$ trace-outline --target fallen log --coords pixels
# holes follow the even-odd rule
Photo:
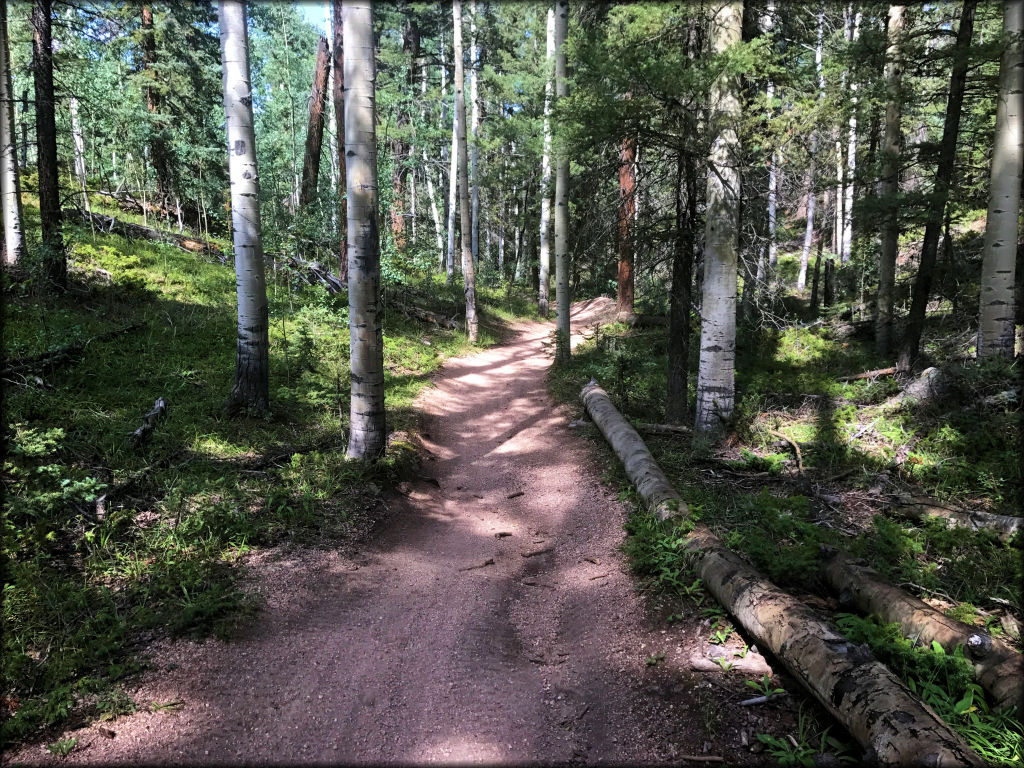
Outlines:
[[[133,323],[128,326],[106,332],[82,341],[76,342],[59,349],[33,356],[16,359],[10,362],[8,366],[0,372],[0,377],[5,377],[10,374],[35,367],[46,367],[67,361],[82,353],[91,343],[108,340],[141,327],[143,323]]]
[[[887,376],[897,374],[897,368],[894,366],[886,368],[873,370],[864,372],[854,375],[838,377],[836,381],[847,382],[871,378],[876,378],[880,376]]]
[[[441,327],[457,330],[460,326],[457,320],[414,305],[395,302],[392,305],[399,310],[403,315],[432,323]]]
[[[975,531],[985,529],[993,531],[1004,542],[1008,541],[1016,534],[1024,530],[1024,518],[987,512],[980,510],[966,510],[946,506],[937,501],[923,498],[913,498],[908,502],[901,502],[891,510],[897,516],[919,522],[931,517],[939,517],[945,519],[951,526],[971,529]]]
[[[983,766],[981,759],[886,667],[875,660],[866,648],[849,643],[810,608],[770,583],[701,523],[696,523],[690,532],[682,536],[684,551],[704,585],[761,647],[769,649],[789,671],[866,749],[865,761],[888,765]],[[684,512],[687,507],[666,479],[635,431],[612,405],[605,392],[592,380],[580,393],[586,409],[620,459],[642,498],[656,514],[666,508]]]
[[[66,220],[94,226],[103,232],[109,234],[116,234],[129,239],[140,239],[174,244],[186,251],[223,258],[222,248],[213,243],[170,232],[163,231],[140,225],[122,221],[113,217],[96,213],[90,213],[77,208],[64,208],[62,213]]]
[[[905,635],[917,637],[922,644],[930,645],[934,640],[950,653],[957,647],[963,648],[965,657],[972,663],[976,679],[993,697],[993,705],[1000,709],[1012,707],[1019,703],[1024,692],[1024,672],[1021,655],[997,638],[993,638],[985,631],[948,617],[923,601],[888,583],[874,569],[855,563],[851,557],[835,550],[825,550],[822,572],[828,585],[837,593],[841,604],[854,607],[862,613],[876,616],[885,623],[898,623]]]
[[[658,424],[637,422],[634,426],[637,431],[657,435],[665,435],[690,434],[692,430],[688,427],[683,425],[667,424]]]
[[[150,438],[157,424],[167,417],[168,404],[164,397],[159,397],[155,402],[153,407],[143,418],[143,422],[132,434],[129,438],[129,442],[133,448],[139,448]]]

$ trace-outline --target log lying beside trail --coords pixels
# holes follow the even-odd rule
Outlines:
[[[999,709],[1012,707],[1020,702],[1024,688],[1024,673],[1021,654],[981,629],[950,618],[921,600],[888,583],[873,569],[855,563],[851,557],[834,550],[826,550],[822,571],[829,586],[838,593],[841,604],[853,606],[863,614],[873,614],[886,623],[899,623],[904,634],[916,636],[926,646],[935,640],[948,651],[962,646],[966,658],[972,662],[977,680],[993,697],[993,705]]]
[[[837,381],[846,382],[871,378],[875,378],[879,376],[893,375],[897,373],[897,369],[895,366],[886,368],[868,371],[859,374],[847,376],[837,377]]]
[[[948,523],[956,527],[968,528],[974,530],[988,529],[993,531],[1004,543],[1024,529],[1024,518],[987,512],[980,510],[965,510],[944,506],[940,502],[928,499],[914,499],[899,504],[892,509],[895,515],[920,522],[929,517],[940,517],[946,519]]]
[[[448,318],[441,314],[430,311],[414,305],[395,302],[391,305],[396,308],[404,315],[413,317],[420,320],[433,323],[438,326],[455,330],[460,329],[460,323],[454,318]]]
[[[61,211],[65,219],[84,224],[91,224],[106,233],[116,234],[131,239],[138,239],[175,244],[186,251],[214,256],[223,260],[223,254],[219,246],[213,243],[202,241],[183,235],[159,230],[144,226],[122,221],[113,217],[95,213],[90,213],[77,208],[66,208]]]
[[[687,435],[691,433],[691,429],[685,425],[667,424],[658,424],[637,422],[634,426],[637,431],[657,435],[672,435],[685,434]]]
[[[686,553],[705,586],[762,648],[768,648],[812,695],[837,718],[867,751],[866,760],[888,765],[982,766],[980,758],[887,668],[873,658],[867,649],[850,643],[807,606],[777,588],[731,550],[704,525],[699,522],[683,539]],[[656,513],[664,509],[686,510],[685,504],[666,479],[642,441],[593,380],[580,393],[587,411],[621,460],[642,498]]]

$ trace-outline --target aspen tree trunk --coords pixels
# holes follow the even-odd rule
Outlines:
[[[817,197],[816,188],[816,165],[819,142],[818,130],[814,129],[811,134],[809,151],[810,159],[808,171],[808,190],[806,206],[806,225],[797,284],[797,289],[799,293],[803,294],[806,284],[809,256],[813,241]],[[824,19],[824,8],[820,6],[817,15],[817,35],[815,51],[815,66],[817,75],[818,89],[817,99],[819,106],[823,103],[825,92],[825,86],[822,62]]]
[[[843,230],[841,260],[844,264],[850,260],[852,252],[853,226],[853,211],[855,178],[856,168],[858,85],[855,79],[851,78],[850,89],[851,110],[847,146],[846,171],[846,181],[844,189]],[[858,39],[862,17],[862,13],[858,10],[855,15],[851,39],[851,43],[855,43]]]
[[[453,284],[455,268],[454,252],[455,248],[455,221],[458,190],[458,149],[459,115],[458,102],[459,94],[457,90],[453,95],[452,138],[451,142],[448,205],[446,266],[448,286]]]
[[[386,432],[382,321],[379,304],[380,288],[380,246],[378,220],[378,196],[375,91],[376,74],[372,3],[368,0],[345,0],[343,4],[346,94],[344,128],[347,165],[348,227],[350,359],[351,381],[350,433],[346,455],[352,459],[373,460],[383,454],[386,446]]]
[[[556,292],[557,318],[556,323],[556,342],[555,363],[568,362],[570,355],[570,268],[568,248],[568,200],[569,168],[568,147],[561,140],[556,153],[555,230]],[[568,0],[557,0],[555,14],[555,99],[556,103],[567,95],[567,59],[565,44],[567,36],[569,8]]]
[[[545,318],[549,312],[550,270],[551,260],[550,248],[551,190],[551,132],[550,119],[553,78],[552,68],[555,49],[554,29],[555,23],[555,14],[553,6],[547,9],[546,38],[546,75],[543,124],[544,137],[543,144],[540,212],[539,255],[539,279],[538,302],[540,314]],[[499,241],[499,259],[503,257],[502,249]]]
[[[432,219],[434,225],[435,241],[438,253],[444,255],[444,242],[442,229],[434,186],[430,172],[429,160],[426,147],[424,143],[421,153],[426,181]],[[427,69],[424,61],[421,66],[421,95],[425,105],[428,86]],[[421,113],[421,119],[425,117],[425,108]],[[443,61],[441,67],[443,72]]]
[[[267,412],[269,405],[269,358],[268,313],[262,243],[257,158],[254,131],[245,2],[241,0],[220,0],[218,10],[221,47],[231,203],[231,213],[236,275],[238,331],[235,380],[225,408],[232,414],[245,410],[257,413]]]
[[[768,255],[768,267],[773,270],[777,267],[777,243],[776,239],[777,221],[777,196],[779,153],[778,148],[773,148],[769,162],[769,173],[767,197]],[[768,0],[765,13],[762,19],[762,34],[771,36],[774,26],[775,1]],[[775,82],[770,76],[766,88],[766,99],[768,103],[768,114],[769,120],[774,112],[772,104],[775,93]],[[759,275],[757,286],[758,290],[763,289],[763,277]]]
[[[635,141],[632,136],[623,137],[619,160],[618,253],[617,284],[617,314],[621,316],[631,315],[634,311],[634,254],[633,229],[635,209],[635,177],[634,172],[635,150]]]
[[[847,176],[845,163],[846,157],[842,142],[842,123],[838,122],[836,126],[835,143],[836,165],[836,184],[834,201],[833,252],[838,255],[842,253],[843,249],[845,186]],[[844,40],[849,44],[852,38],[853,24],[853,13],[852,4],[849,4],[844,13]],[[846,91],[847,74],[845,70],[840,73],[839,84],[839,89],[841,93]]]
[[[738,167],[739,145],[737,126],[741,113],[737,86],[732,76],[721,74],[711,88],[711,117],[713,141],[708,161],[702,314],[695,426],[696,432],[714,435],[721,434],[733,409],[735,396],[734,383],[737,285],[737,248],[739,221],[740,180]],[[741,40],[743,2],[731,2],[721,5],[712,21],[711,42],[713,52],[720,55]]]
[[[323,138],[324,111],[327,99],[327,82],[330,65],[328,40],[322,35],[319,40],[309,104],[309,117],[306,137],[299,205],[303,209],[312,204],[316,198]]]
[[[457,172],[460,198],[462,266],[466,304],[466,325],[468,341],[475,343],[478,337],[478,326],[475,297],[475,272],[473,254],[471,244],[471,232],[472,226],[469,195],[467,129],[466,108],[464,93],[464,70],[462,46],[461,11],[461,0],[453,0],[453,50],[455,62],[454,83],[456,110],[458,167]]]
[[[808,692],[812,695],[848,730],[865,751],[863,764],[901,766],[982,766],[981,760],[947,724],[925,705],[884,665],[875,660],[868,651],[849,642],[806,605],[781,590],[724,545],[703,523],[696,522],[688,534],[682,527],[665,530],[666,534],[680,540],[681,550],[710,593],[761,646],[769,650]],[[647,508],[659,519],[688,515],[688,507],[668,480],[633,427],[622,417],[596,382],[592,381],[580,392],[585,409],[616,453]],[[736,39],[740,37],[737,20]]]
[[[879,196],[884,203],[881,232],[875,326],[875,351],[882,356],[888,356],[892,342],[894,304],[895,272],[899,233],[898,210],[900,155],[902,136],[900,125],[902,101],[901,77],[903,64],[901,48],[904,24],[904,5],[892,5],[889,10],[887,30],[888,41],[884,71],[884,79],[887,96],[885,111],[885,129],[882,152],[882,166],[879,187]]]
[[[918,271],[912,290],[911,307],[897,366],[900,371],[908,371],[918,356],[928,300],[930,296],[943,220],[955,166],[957,141],[966,82],[970,45],[973,33],[976,0],[965,0],[962,6],[959,27],[953,53],[954,57],[939,157],[932,195],[928,203],[928,211]],[[1020,177],[1018,172],[1018,196],[1019,200]]]
[[[1021,37],[1024,32],[1024,4],[1017,0],[1003,0],[1003,36],[1007,44],[1001,61],[995,137],[990,176],[990,192],[983,252],[978,343],[978,356],[1012,358],[1014,353],[1014,307],[1015,261],[1018,237],[1022,164],[1024,157],[1024,48]]]
[[[62,290],[66,285],[67,266],[62,231],[58,169],[53,72],[51,22],[51,0],[35,0],[32,11],[33,43],[33,72],[36,102],[37,163],[42,255],[49,281]]]
[[[9,267],[15,265],[25,256],[26,250],[22,211],[20,180],[14,132],[13,92],[7,29],[7,0],[0,0],[0,204],[2,208],[4,237],[3,248],[3,264]]]
[[[339,156],[339,171],[338,188],[339,202],[338,215],[340,252],[339,257],[339,278],[347,284],[348,276],[347,222],[347,161],[345,153],[344,118],[344,21],[342,0],[332,0],[333,44],[332,59],[333,89],[332,98],[335,118],[337,151]]]
[[[480,48],[478,43],[476,26],[477,6],[476,0],[471,0],[470,26],[471,38],[471,49],[469,78],[470,88],[471,120],[472,140],[470,173],[471,197],[471,250],[474,262],[479,264],[479,229],[480,195],[478,170],[479,156],[479,140],[481,121],[480,104],[478,94],[478,72],[480,56]]]

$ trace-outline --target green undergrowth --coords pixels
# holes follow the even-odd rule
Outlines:
[[[372,466],[343,458],[349,415],[348,317],[346,296],[332,296],[288,270],[269,271],[271,411],[266,417],[227,418],[222,410],[234,376],[236,327],[234,269],[166,245],[91,234],[87,228],[65,226],[70,262],[69,292],[58,297],[45,288],[32,269],[4,282],[6,363],[20,366],[6,377],[3,548],[5,567],[3,611],[3,739],[24,739],[43,727],[109,712],[123,678],[140,667],[136,651],[149,639],[162,634],[229,637],[240,621],[259,608],[239,584],[247,551],[287,543],[332,547],[366,536],[386,510],[380,496],[415,466],[415,452],[407,436],[418,427],[414,399],[446,357],[470,350],[463,334],[410,319],[383,301],[388,430],[396,431],[385,459]],[[502,337],[502,319],[525,314],[522,295],[503,286],[481,286],[481,345]],[[442,312],[462,291],[423,276],[400,276],[422,307]],[[142,448],[127,441],[159,396],[167,400],[168,414]],[[37,210],[26,205],[30,242]],[[63,350],[69,353],[49,363],[38,357]]]
[[[1019,706],[1001,712],[992,710],[986,700],[984,691],[972,678],[972,666],[959,647],[950,655],[936,641],[930,646],[923,646],[903,636],[898,624],[881,624],[876,621],[849,614],[839,614],[836,624],[850,641],[867,644],[875,655],[891,669],[972,747],[988,766],[1020,766],[1024,760],[1024,730],[1019,715]]]
[[[838,378],[886,366],[864,342],[836,333],[836,322],[811,327],[743,333],[737,360],[737,402],[726,457],[698,437],[644,435],[652,455],[690,507],[691,520],[702,520],[731,548],[743,554],[775,583],[799,594],[828,594],[818,568],[828,546],[852,553],[892,582],[923,596],[942,598],[951,614],[1019,644],[1013,620],[1024,615],[1018,587],[1024,575],[1019,542],[1005,543],[989,532],[950,528],[939,518],[914,525],[885,516],[883,504],[847,517],[842,497],[847,491],[856,499],[873,499],[870,489],[899,483],[904,489],[1011,513],[1021,477],[1016,440],[1021,410],[1010,393],[1016,382],[1016,363],[950,359],[944,365],[954,383],[941,400],[885,406],[900,390],[900,382],[890,376],[844,382]],[[624,415],[632,421],[655,422],[663,419],[667,340],[665,330],[639,331],[617,324],[594,329],[569,362],[552,370],[548,383],[556,398],[578,406],[580,389],[595,377]],[[936,705],[985,758],[1002,765],[1020,759],[1020,723],[1015,714],[991,714],[973,685],[931,673],[932,667],[960,664],[954,657],[923,656],[887,629],[869,642],[878,656],[900,666],[911,656],[923,667],[901,669],[926,696],[943,697]],[[649,589],[691,602],[696,612],[706,599],[698,579],[687,567],[681,548],[688,525],[658,523],[642,506],[621,465],[594,427],[582,430],[598,442],[605,460],[605,479],[638,508],[627,519],[625,549],[634,570]],[[771,433],[775,431],[802,444],[803,476],[795,475],[792,447]],[[691,342],[690,372],[696,371],[696,334]],[[1009,735],[989,744],[1000,727]],[[831,501],[826,505],[816,494],[819,488]],[[694,402],[693,375],[687,402]]]

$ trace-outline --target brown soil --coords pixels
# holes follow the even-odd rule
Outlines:
[[[261,553],[249,561],[253,589],[263,597],[265,608],[232,642],[164,642],[152,650],[152,667],[129,692],[141,709],[134,715],[68,732],[79,744],[65,761],[48,754],[42,744],[27,745],[4,760],[19,763],[383,763],[679,762],[684,755],[721,756],[730,766],[771,762],[751,751],[756,732],[784,733],[793,721],[789,706],[738,707],[736,702],[754,693],[742,683],[771,671],[755,651],[726,673],[708,656],[724,652],[708,644],[709,622],[694,615],[670,626],[660,618],[673,607],[652,605],[640,595],[619,550],[626,511],[596,471],[592,446],[569,429],[570,409],[553,408],[545,387],[551,325],[523,324],[507,344],[449,362],[420,402],[426,414],[424,475],[397,498],[387,527],[372,546],[352,555],[319,550]],[[615,308],[609,299],[575,306],[573,324],[579,330]],[[178,707],[151,712],[153,704],[181,703]]]

